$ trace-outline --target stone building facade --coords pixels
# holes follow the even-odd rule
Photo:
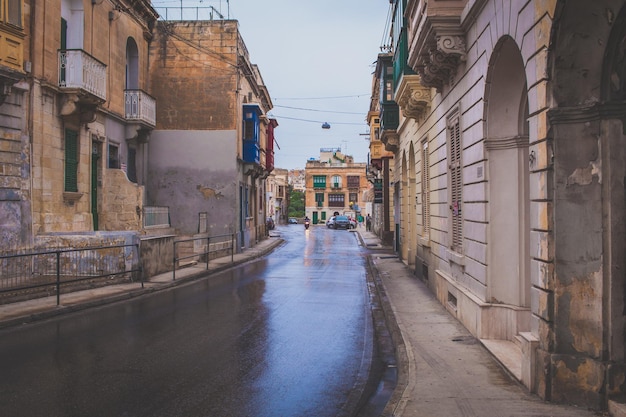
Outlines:
[[[84,240],[93,232],[141,231],[144,194],[141,169],[144,162],[144,145],[155,122],[154,101],[146,92],[148,83],[147,60],[151,30],[158,16],[148,1],[114,1],[52,0],[43,2],[25,1],[2,1],[3,10],[8,6],[14,13],[1,26],[9,36],[3,37],[3,50],[11,55],[11,60],[3,59],[4,66],[11,63],[4,76],[6,97],[0,111],[0,130],[5,144],[1,146],[3,181],[0,202],[3,215],[2,250],[23,250],[38,246],[39,237],[46,236],[41,245],[50,245],[50,235],[80,234]]]
[[[313,224],[324,223],[337,212],[355,217],[360,214],[365,216],[364,192],[370,188],[366,175],[366,163],[355,163],[352,156],[342,154],[340,148],[321,148],[319,160],[308,160],[305,169],[305,213],[311,220]]]
[[[581,1],[575,0],[490,2],[485,0],[397,0],[393,1],[392,60],[380,56],[377,74],[382,95],[391,99],[380,103],[381,141],[395,154],[393,183],[396,190],[397,253],[434,292],[442,304],[493,352],[505,350],[514,360],[506,365],[529,389],[545,399],[601,409],[618,402],[626,390],[626,277],[625,144],[626,96],[626,9],[624,0]]]
[[[202,21],[158,21],[150,51],[150,71],[153,92],[160,105],[157,111],[157,127],[151,137],[149,156],[148,202],[152,205],[170,207],[172,225],[183,235],[206,233],[217,235],[236,233],[239,248],[251,246],[265,236],[266,202],[265,179],[273,169],[273,156],[274,130],[278,125],[276,120],[268,118],[267,113],[272,107],[271,99],[257,66],[251,63],[236,20],[217,19]]]
[[[266,184],[267,216],[273,218],[275,224],[287,224],[288,219],[290,195],[289,178],[289,172],[287,169],[275,168],[270,174],[266,180]]]

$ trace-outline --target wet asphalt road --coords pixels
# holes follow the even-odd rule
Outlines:
[[[305,231],[301,224],[279,227],[287,243],[265,258],[194,283],[129,301],[0,332],[0,416],[278,416],[349,416],[358,399],[355,394],[365,383],[373,352],[372,322],[366,279],[366,262],[355,233],[318,227]]]

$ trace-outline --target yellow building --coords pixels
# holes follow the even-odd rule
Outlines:
[[[321,148],[319,160],[308,160],[305,169],[305,207],[306,215],[312,220],[313,224],[324,223],[336,212],[354,217],[361,215],[365,216],[363,200],[364,192],[370,187],[366,177],[366,163],[355,163],[352,156],[343,155],[340,148]]]

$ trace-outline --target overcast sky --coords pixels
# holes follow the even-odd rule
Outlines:
[[[225,16],[239,21],[239,29],[250,55],[251,62],[258,65],[265,84],[271,96],[274,108],[268,115],[278,120],[279,125],[275,132],[280,149],[276,148],[275,167],[288,169],[303,168],[308,158],[319,158],[319,149],[323,147],[341,148],[343,152],[354,156],[356,162],[367,162],[368,149],[366,116],[369,109],[374,64],[385,36],[389,7],[389,0],[229,0],[182,0],[183,7],[202,7],[213,6]],[[162,7],[181,7],[181,0],[152,0],[153,6],[163,15]],[[321,129],[324,121],[331,125],[331,129]]]

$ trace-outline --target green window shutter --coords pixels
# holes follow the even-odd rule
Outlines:
[[[78,192],[78,185],[77,187],[78,179],[78,132],[70,130],[65,130],[65,191],[72,192]]]

